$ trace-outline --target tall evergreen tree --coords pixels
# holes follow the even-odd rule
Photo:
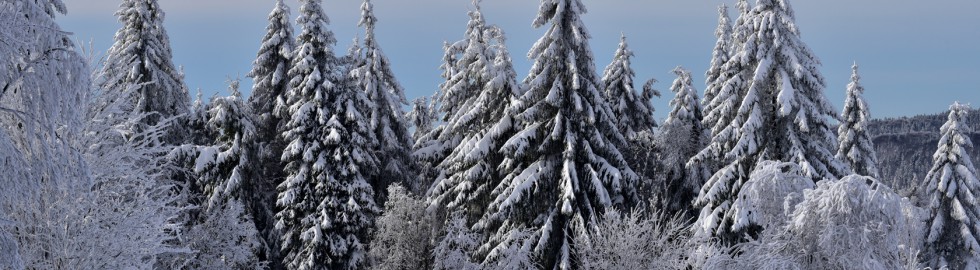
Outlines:
[[[697,224],[699,235],[720,238],[723,242],[730,243],[741,240],[744,232],[732,231],[731,203],[757,163],[763,160],[774,160],[799,164],[804,175],[814,180],[834,179],[850,173],[846,165],[833,157],[837,142],[831,130],[830,119],[836,118],[836,113],[823,94],[825,83],[818,69],[819,61],[801,40],[792,10],[786,0],[759,0],[743,26],[748,34],[745,45],[725,64],[731,72],[725,72],[720,79],[724,81],[718,94],[711,103],[724,106],[713,106],[707,117],[719,120],[715,125],[712,139],[706,147],[687,164],[692,167],[707,164],[723,164],[702,188],[696,201],[696,207],[702,208]]]
[[[268,258],[269,251],[257,228],[256,220],[260,217],[268,218],[269,214],[262,204],[252,204],[260,199],[254,177],[250,177],[252,170],[257,167],[253,160],[249,143],[255,135],[255,128],[251,118],[251,113],[241,96],[238,80],[231,80],[229,87],[231,96],[214,98],[205,106],[200,100],[196,101],[188,122],[201,136],[198,141],[177,147],[167,157],[177,163],[182,163],[190,175],[192,202],[196,202],[201,207],[192,213],[182,244],[200,250],[190,262],[193,267],[201,268],[248,267]]]
[[[291,81],[285,109],[291,114],[282,136],[289,144],[284,150],[282,159],[286,164],[286,180],[280,184],[277,204],[281,210],[276,216],[276,229],[282,233],[282,250],[285,266],[290,269],[355,269],[363,266],[366,254],[365,244],[368,230],[372,225],[374,217],[379,210],[374,200],[374,192],[368,181],[369,171],[379,164],[370,151],[371,140],[364,110],[370,107],[364,93],[352,88],[342,80],[344,71],[340,67],[332,49],[335,40],[332,32],[326,28],[328,20],[321,7],[320,0],[304,0],[297,21],[301,28],[289,73]]]
[[[591,36],[581,20],[581,15],[586,12],[584,4],[579,0],[542,0],[534,26],[540,27],[550,23],[551,27],[528,53],[534,63],[529,75],[524,81],[528,91],[512,106],[515,120],[520,123],[519,131],[506,142],[501,151],[507,156],[502,166],[507,175],[493,190],[487,213],[474,227],[484,230],[491,238],[480,247],[480,255],[490,262],[497,260],[508,246],[518,245],[533,252],[538,263],[545,269],[572,269],[574,260],[572,255],[574,231],[591,228],[605,211],[614,207],[629,205],[635,201],[633,185],[637,177],[624,160],[617,146],[625,144],[625,139],[615,124],[614,113],[603,97],[588,40]],[[515,240],[514,235],[525,228],[532,228],[532,236],[524,240]]]
[[[142,121],[144,125],[153,125],[164,119],[187,113],[189,109],[189,95],[183,80],[183,74],[173,65],[169,39],[163,25],[164,14],[156,0],[124,0],[115,14],[123,25],[115,35],[115,42],[109,50],[103,71],[106,76],[99,82],[99,86],[110,91],[122,92],[132,85],[141,86],[131,95],[131,106],[125,109],[139,113],[153,113]],[[167,139],[171,143],[183,141],[184,131],[177,127]]]
[[[287,73],[290,68],[291,54],[294,48],[293,26],[290,22],[290,9],[282,0],[278,0],[268,17],[269,22],[251,71],[248,75],[255,81],[248,102],[255,124],[256,135],[246,144],[251,148],[249,158],[257,164],[249,169],[256,193],[256,200],[248,202],[251,209],[258,211],[255,216],[256,226],[269,246],[268,260],[275,269],[280,262],[278,241],[279,235],[273,231],[276,195],[276,187],[285,177],[281,157],[286,144],[279,132],[289,117],[286,111],[275,111],[277,103],[285,103],[290,79]]]
[[[436,147],[421,149],[416,155],[431,157],[445,156],[436,161],[439,174],[429,192],[431,210],[442,206],[449,212],[462,212],[469,225],[484,213],[491,191],[503,177],[498,167],[504,158],[498,150],[515,131],[513,120],[507,109],[519,90],[510,56],[505,45],[504,33],[498,27],[486,25],[478,4],[470,14],[471,18],[465,39],[452,46],[460,53],[453,64],[458,72],[445,82],[439,97],[445,123],[430,143]],[[438,147],[449,147],[447,154],[438,154]]]
[[[612,63],[608,65],[604,71],[602,79],[602,85],[606,100],[613,111],[613,115],[620,132],[630,140],[637,138],[641,132],[648,132],[658,125],[653,116],[653,105],[639,93],[634,90],[633,81],[635,73],[631,65],[631,58],[635,55],[628,47],[626,36],[622,35],[620,44],[613,57]]]
[[[980,181],[977,177],[977,171],[967,151],[973,145],[968,135],[971,131],[965,120],[970,107],[955,102],[950,108],[948,120],[941,128],[942,136],[938,144],[938,149],[933,156],[934,163],[925,179],[925,196],[929,201],[930,218],[927,222],[928,230],[926,235],[925,250],[926,266],[936,269],[975,269],[980,266],[980,228],[980,202],[977,197],[980,192]]]
[[[706,179],[712,173],[701,167],[685,168],[684,164],[704,147],[710,137],[702,125],[702,110],[697,91],[693,86],[693,80],[690,72],[679,66],[672,71],[678,76],[672,85],[671,90],[676,95],[670,102],[671,110],[661,128],[659,143],[662,147],[660,160],[664,163],[664,177],[666,208],[673,213],[690,210],[691,204],[702,184],[702,179]]]
[[[635,168],[640,178],[636,185],[642,194],[648,194],[659,193],[660,188],[656,183],[658,168],[658,163],[655,159],[657,146],[654,142],[653,129],[657,124],[653,116],[654,109],[651,102],[652,97],[661,95],[651,87],[657,80],[651,79],[645,86],[641,94],[634,89],[634,82],[635,73],[631,65],[631,59],[634,55],[628,46],[626,36],[622,34],[620,43],[613,56],[612,62],[606,67],[603,73],[601,87],[606,101],[612,110],[616,125],[620,132],[626,139],[626,144],[618,146],[628,164],[631,168]]]
[[[255,81],[248,102],[255,117],[257,137],[257,150],[261,151],[260,161],[263,165],[259,176],[270,181],[277,182],[283,178],[279,158],[285,145],[278,135],[279,128],[286,123],[283,119],[289,117],[288,113],[275,111],[277,103],[286,103],[285,95],[289,86],[289,78],[287,73],[290,68],[291,54],[294,48],[293,31],[290,21],[290,9],[282,0],[278,0],[275,7],[269,15],[269,23],[266,34],[263,38],[251,71],[248,75]]]
[[[856,62],[852,67],[851,81],[847,88],[847,95],[841,117],[841,123],[838,129],[839,148],[835,158],[847,162],[856,174],[878,178],[879,173],[875,148],[867,128],[870,121],[870,110],[867,103],[863,97],[864,88],[860,83],[860,77],[858,73],[858,66]]]
[[[719,80],[723,71],[723,66],[731,58],[734,47],[732,36],[732,26],[728,12],[728,7],[723,4],[719,8],[719,17],[718,26],[715,32],[717,39],[715,46],[712,53],[712,57],[709,68],[706,72],[706,88],[704,94],[703,104],[705,111],[712,111],[711,102],[720,90],[721,82]],[[714,126],[710,123],[704,123],[709,126]]]
[[[361,7],[362,16],[358,25],[365,28],[364,44],[350,74],[357,86],[365,92],[368,98],[374,105],[372,110],[368,113],[372,130],[378,142],[374,149],[374,153],[378,158],[382,167],[376,178],[372,180],[372,185],[379,194],[380,200],[388,185],[392,183],[402,183],[410,187],[415,187],[414,163],[411,157],[411,135],[403,122],[404,116],[402,106],[408,104],[404,94],[404,90],[395,78],[388,59],[380,48],[375,37],[375,24],[377,20],[373,13],[373,6],[369,0],[365,0]]]

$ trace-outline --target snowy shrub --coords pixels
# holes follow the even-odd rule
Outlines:
[[[798,246],[802,266],[809,269],[837,269],[850,268],[873,269],[901,269],[908,256],[915,257],[907,249],[913,249],[919,240],[910,238],[921,228],[917,221],[910,223],[907,215],[916,215],[910,202],[902,198],[889,188],[871,177],[852,175],[837,181],[820,181],[815,189],[804,191],[804,199],[796,208],[785,230],[786,240]]]
[[[696,231],[701,236],[709,235],[711,228],[724,229],[736,233],[736,238],[722,239],[724,241],[739,241],[747,237],[756,237],[762,230],[782,226],[786,221],[786,214],[792,210],[792,203],[798,200],[802,191],[813,187],[813,182],[809,178],[804,177],[800,167],[795,163],[772,161],[761,161],[757,167],[752,172],[749,179],[741,188],[727,213],[709,212],[710,208],[704,208],[701,213],[701,223],[695,225]]]
[[[371,269],[430,269],[432,264],[431,258],[432,250],[432,231],[431,218],[425,214],[426,205],[424,200],[415,197],[405,188],[398,184],[393,184],[388,189],[389,197],[382,215],[376,220],[376,227],[368,254],[368,258],[371,264]]]
[[[920,231],[921,210],[916,208],[906,199],[900,197],[888,187],[880,184],[871,177],[852,175],[838,181],[828,180],[819,182],[816,188],[804,191],[802,201],[798,203],[785,226],[767,229],[757,239],[728,248],[716,248],[701,267],[705,269],[918,269],[917,254]]]
[[[608,211],[592,232],[578,232],[575,238],[576,247],[574,253],[582,269],[620,269],[624,270],[643,269],[682,269],[686,266],[688,254],[693,248],[690,241],[691,232],[685,220],[679,215],[672,216],[656,211],[649,216],[645,216],[638,211],[634,211],[628,214],[621,214],[616,211]]]

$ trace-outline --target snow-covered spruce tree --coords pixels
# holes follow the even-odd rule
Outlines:
[[[869,176],[877,178],[879,174],[877,167],[878,162],[874,146],[867,128],[870,121],[870,110],[863,96],[864,89],[860,82],[860,77],[858,74],[858,65],[854,64],[852,68],[853,72],[847,88],[847,95],[841,117],[841,123],[838,129],[838,140],[840,144],[836,156],[840,160],[847,162],[854,171],[855,174]]]
[[[635,74],[631,66],[631,59],[635,54],[628,48],[627,37],[623,34],[618,48],[615,53],[612,61],[603,72],[602,85],[605,98],[613,112],[614,118],[621,134],[631,140],[637,137],[638,133],[651,131],[657,124],[653,116],[653,108],[651,103],[643,98],[641,94],[634,90],[633,81]]]
[[[104,68],[105,77],[99,82],[100,88],[122,91],[131,85],[140,85],[140,89],[130,97],[132,104],[131,109],[140,112],[154,113],[135,128],[139,129],[143,125],[153,125],[163,119],[188,113],[189,95],[183,80],[183,74],[173,65],[169,40],[163,24],[164,14],[156,0],[124,0],[115,14],[123,25],[115,35],[115,42],[109,50]],[[165,142],[177,143],[183,140],[185,130],[176,124],[173,131]]]
[[[251,71],[248,75],[255,81],[248,102],[257,133],[252,139],[246,141],[247,146],[251,148],[249,157],[257,165],[250,169],[253,187],[258,200],[248,201],[249,209],[261,211],[255,213],[254,218],[256,226],[268,244],[268,258],[273,266],[280,263],[278,255],[278,236],[273,229],[276,194],[276,187],[285,177],[281,157],[286,144],[280,134],[280,127],[284,126],[289,116],[285,111],[276,112],[277,103],[285,103],[290,79],[287,73],[290,68],[291,54],[294,47],[293,27],[290,21],[290,9],[282,0],[278,0],[268,18],[269,22]]]
[[[372,239],[368,258],[370,262],[370,269],[388,270],[411,269],[432,269],[433,229],[431,216],[425,213],[426,204],[424,199],[418,198],[405,188],[397,183],[388,187],[389,198],[386,202],[384,213],[378,217]]]
[[[519,88],[509,54],[505,45],[504,33],[496,26],[486,26],[478,5],[475,10],[470,12],[471,19],[466,39],[455,44],[462,51],[455,66],[459,72],[444,83],[440,98],[441,108],[445,116],[445,123],[433,143],[448,148],[448,153],[436,166],[440,173],[429,191],[430,210],[445,209],[446,213],[461,212],[470,226],[485,212],[490,193],[503,177],[498,167],[505,157],[498,151],[515,131],[512,115],[507,112],[508,107],[516,97]],[[439,153],[426,153],[433,148],[422,148],[416,156],[439,156]]]
[[[980,266],[980,229],[977,225],[980,220],[980,201],[976,198],[980,191],[980,181],[977,177],[977,171],[966,149],[973,146],[967,134],[971,131],[965,120],[969,107],[955,102],[950,108],[948,120],[941,128],[942,135],[936,152],[933,156],[934,163],[925,179],[925,191],[924,196],[928,201],[930,217],[926,224],[928,228],[924,248],[924,255],[926,266],[936,269],[947,267],[951,269],[974,269]]]
[[[702,209],[697,222],[698,234],[707,237],[717,237],[728,244],[744,238],[733,229],[732,202],[748,178],[752,168],[763,159],[800,164],[803,175],[813,180],[834,179],[849,173],[847,165],[833,157],[837,143],[829,120],[836,118],[836,113],[823,94],[825,81],[818,70],[819,61],[800,38],[792,10],[786,0],[759,0],[743,27],[748,34],[746,43],[725,65],[730,72],[721,73],[722,89],[713,100],[714,108],[706,117],[716,120],[710,144],[687,163],[689,167],[716,163],[722,165],[720,170],[714,173],[702,188],[694,206]]]
[[[620,270],[637,269],[684,269],[688,266],[686,260],[689,251],[693,249],[693,242],[689,241],[691,234],[686,218],[678,215],[670,215],[657,209],[648,216],[637,209],[627,214],[621,214],[616,210],[606,212],[593,231],[577,233],[575,239],[576,247],[574,251],[578,259],[578,266],[582,269],[616,269]]]
[[[421,145],[423,141],[429,141],[428,136],[433,130],[438,119],[434,111],[435,110],[434,103],[427,97],[420,97],[413,100],[411,109],[405,116],[405,121],[411,125],[413,136],[413,155],[417,146]],[[423,160],[415,160],[417,168],[417,180],[414,187],[413,193],[417,194],[424,195],[431,185],[438,173],[434,162]]]
[[[332,47],[336,41],[327,27],[327,19],[319,0],[303,0],[297,22],[301,29],[293,56],[292,67],[289,72],[290,86],[286,103],[290,116],[281,136],[290,144],[284,149],[282,160],[286,163],[285,170],[287,177],[279,186],[278,207],[275,228],[281,233],[283,264],[290,269],[356,269],[365,265],[367,231],[373,224],[374,217],[379,210],[374,201],[374,192],[368,181],[372,169],[379,165],[371,152],[370,131],[364,109],[369,107],[364,93],[351,87],[342,80],[344,71],[339,66]]]
[[[411,110],[406,114],[405,121],[411,124],[414,129],[413,134],[413,141],[417,141],[433,130],[436,119],[433,114],[431,104],[428,97],[420,97],[413,100],[411,106]]]
[[[188,187],[190,200],[200,207],[191,213],[187,232],[182,234],[181,241],[197,251],[188,265],[197,268],[253,268],[270,253],[256,227],[256,215],[267,218],[271,215],[262,203],[253,203],[262,199],[255,187],[260,186],[253,182],[258,178],[250,177],[257,164],[253,163],[249,142],[256,136],[250,112],[241,96],[238,80],[230,80],[229,85],[230,96],[213,98],[209,104],[203,105],[196,101],[192,111],[187,120],[194,127],[203,129],[200,133],[206,137],[199,145],[185,144],[174,149],[167,157],[177,164],[182,164],[187,171],[187,179],[193,179]],[[258,205],[258,209],[252,207]]]
[[[652,129],[658,125],[653,117],[654,109],[651,104],[652,94],[659,96],[659,92],[653,90],[652,85],[656,80],[651,79],[641,94],[634,90],[634,81],[635,74],[631,66],[631,59],[634,55],[628,46],[626,36],[622,34],[619,46],[614,54],[612,62],[606,67],[603,73],[601,90],[613,113],[613,118],[620,133],[627,139],[625,144],[618,146],[629,166],[636,169],[641,178],[638,183],[641,194],[649,194],[661,189],[655,183],[658,163],[654,161],[656,154],[650,155],[655,146]]]
[[[481,247],[478,256],[484,256],[486,261],[493,261],[501,249],[514,245],[531,250],[537,263],[545,269],[574,269],[573,238],[575,229],[591,228],[605,211],[617,207],[627,207],[636,202],[636,192],[632,188],[638,177],[626,163],[617,147],[625,144],[625,139],[616,126],[613,111],[603,98],[588,41],[590,36],[580,17],[586,10],[581,0],[543,0],[533,26],[538,27],[551,23],[551,28],[532,48],[529,54],[534,63],[529,75],[524,82],[528,90],[512,107],[515,120],[521,124],[519,131],[506,142],[501,150],[506,156],[503,166],[508,175],[493,189],[488,210],[474,228],[484,230],[490,237]],[[512,234],[525,228],[532,229],[531,237],[515,243]]]
[[[709,67],[705,74],[706,76],[706,86],[702,103],[705,111],[712,111],[711,102],[720,90],[721,83],[719,79],[721,76],[723,66],[729,61],[733,53],[734,47],[732,37],[733,27],[728,12],[728,5],[722,4],[719,8],[719,17],[718,26],[715,32],[717,39],[712,55]],[[709,127],[714,125],[706,123]]]
[[[739,61],[732,60],[741,51],[752,29],[749,23],[752,16],[748,0],[737,0],[736,7],[739,11],[739,15],[733,26],[727,26],[724,20],[728,20],[727,11],[720,15],[719,28],[715,31],[718,38],[710,67],[706,75],[706,89],[702,102],[704,113],[703,125],[710,129],[713,136],[721,131],[734,116],[728,112],[737,108],[739,90],[745,87],[748,82],[746,78],[752,70]],[[713,167],[704,167],[709,170],[714,171],[718,169]],[[700,166],[710,166],[705,163]]]
[[[679,66],[673,71],[678,77],[673,83],[671,89],[676,94],[670,103],[671,109],[660,130],[658,144],[660,148],[660,159],[663,164],[663,183],[666,188],[663,198],[665,209],[671,213],[683,212],[693,215],[692,202],[697,195],[703,180],[710,176],[710,171],[705,170],[701,167],[687,168],[683,165],[705,146],[710,136],[703,127],[701,121],[703,120],[700,102],[697,91],[693,86],[693,80],[690,72]]]
[[[357,87],[365,92],[368,98],[373,104],[372,110],[365,112],[369,118],[369,124],[374,138],[378,139],[373,151],[382,166],[370,184],[377,192],[379,202],[383,201],[387,186],[393,183],[402,183],[414,190],[418,190],[415,175],[414,162],[411,158],[412,144],[412,137],[404,123],[404,114],[402,106],[408,104],[404,94],[404,90],[395,78],[388,59],[380,48],[375,37],[375,24],[377,20],[373,13],[373,5],[369,0],[365,0],[361,7],[362,16],[358,25],[365,28],[364,44],[359,53],[350,74]]]

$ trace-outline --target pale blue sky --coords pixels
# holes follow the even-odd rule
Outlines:
[[[853,60],[859,62],[868,99],[874,118],[940,112],[957,100],[980,107],[980,18],[980,0],[942,0],[928,1],[892,0],[794,0],[793,5],[803,38],[823,62],[822,72],[827,79],[827,96],[840,107]],[[665,116],[670,95],[668,87],[674,76],[668,72],[678,65],[688,67],[696,76],[697,88],[703,91],[703,77],[715,39],[713,33],[717,23],[716,7],[721,3],[734,4],[734,0],[583,0],[590,12],[583,18],[593,35],[592,43],[599,73],[607,65],[622,33],[626,34],[636,55],[633,62],[639,84],[654,76],[660,81],[656,86],[666,95],[654,102],[658,120]],[[249,88],[252,82],[246,77],[267,23],[266,17],[274,0],[159,0],[167,15],[166,24],[174,52],[175,63],[185,68],[187,85],[194,91],[199,88],[207,95],[224,91],[226,77],[243,77],[243,88]],[[454,41],[463,37],[470,0],[374,0],[379,41],[393,63],[393,69],[410,98],[433,94],[441,81],[439,67],[443,41]],[[529,68],[526,52],[544,30],[531,28],[539,0],[483,0],[484,13],[489,23],[500,25],[508,33],[508,42],[520,80]],[[98,53],[107,49],[119,24],[113,15],[119,0],[65,0],[70,13],[59,18],[62,27],[83,43],[90,43]],[[345,52],[353,37],[363,31],[355,26],[359,16],[360,0],[325,0],[324,7],[332,21],[330,27],[338,37],[337,52]],[[299,8],[295,0],[288,0],[295,18]]]

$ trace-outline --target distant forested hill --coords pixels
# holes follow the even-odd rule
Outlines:
[[[932,165],[932,155],[936,152],[940,127],[946,122],[948,113],[872,120],[869,129],[874,142],[879,159],[882,180],[904,195],[909,195],[913,188],[921,184],[922,180]],[[974,110],[969,115],[967,120],[973,131],[970,136],[973,142],[980,144],[980,110]],[[980,147],[974,147],[969,151],[975,165],[980,163]]]

